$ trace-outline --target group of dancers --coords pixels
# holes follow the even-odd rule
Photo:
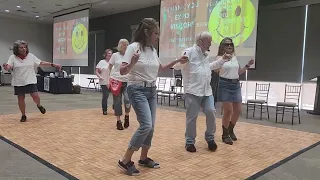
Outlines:
[[[183,51],[181,57],[168,64],[161,64],[156,50],[153,46],[158,42],[159,36],[159,27],[156,21],[151,18],[144,18],[140,23],[134,35],[133,41],[130,45],[126,39],[121,39],[118,44],[118,53],[113,53],[111,49],[107,49],[104,55],[105,59],[101,60],[96,67],[96,75],[98,76],[102,91],[102,114],[107,115],[108,106],[107,101],[110,91],[113,95],[113,107],[117,121],[116,126],[119,131],[129,127],[129,114],[131,105],[135,112],[139,126],[135,133],[134,133],[124,154],[117,164],[126,174],[132,176],[139,175],[140,171],[136,167],[132,159],[133,154],[141,148],[141,153],[138,165],[150,168],[160,168],[160,164],[149,157],[148,153],[151,146],[154,133],[157,101],[156,98],[156,82],[159,71],[164,71],[172,68],[181,70],[184,81],[184,95],[186,106],[186,115],[185,148],[188,152],[196,152],[195,142],[196,136],[196,121],[201,107],[206,117],[206,125],[205,138],[209,151],[216,151],[217,147],[215,140],[216,124],[214,100],[210,83],[212,69],[219,73],[218,97],[217,101],[222,103],[223,107],[222,130],[223,130],[222,141],[227,144],[232,145],[237,139],[234,130],[241,111],[242,95],[239,80],[239,75],[243,73],[255,62],[252,58],[245,67],[241,67],[236,57],[234,45],[231,38],[226,38],[221,41],[216,60],[210,63],[207,51],[209,51],[211,46],[212,36],[209,32],[201,32],[196,37],[196,43]],[[48,65],[61,68],[60,64],[55,64],[39,60],[38,58],[29,52],[27,43],[23,41],[18,41],[14,43],[13,54],[3,66],[7,70],[13,69],[12,76],[12,83],[15,93],[18,97],[18,103],[22,114],[21,121],[26,121],[24,98],[26,94],[30,94],[42,114],[46,112],[45,108],[40,104],[40,99],[37,92],[35,66],[44,65]],[[121,122],[122,110],[122,98],[125,106],[125,114],[124,123]]]

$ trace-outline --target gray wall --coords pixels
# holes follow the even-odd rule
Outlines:
[[[44,24],[39,24],[23,20],[7,18],[8,17],[0,17],[0,22],[1,26],[0,31],[0,63],[1,65],[7,61],[9,57],[12,53],[9,49],[10,46],[11,48],[16,40],[24,40],[28,42],[29,46],[30,52],[37,56],[39,59],[52,62],[52,48],[53,44],[52,39],[52,25]]]
[[[301,80],[301,75],[303,72],[303,81],[308,82],[313,78],[320,75],[319,46],[320,37],[319,35],[320,29],[319,16],[320,4],[309,5],[308,16],[308,21],[306,35],[306,42],[304,67],[302,67],[304,30],[305,14],[305,6],[293,7],[289,8],[285,7],[279,8],[260,8],[259,13],[257,36],[257,53],[256,58],[257,62],[256,66],[256,70],[249,71],[248,76],[248,80],[255,80],[283,82],[295,82],[299,83]]]
[[[308,81],[316,76],[320,76],[320,55],[319,57],[320,46],[319,41],[320,43],[320,34],[319,36],[320,30],[320,25],[319,21],[320,13],[320,4],[316,4],[318,5],[310,5],[309,8],[309,14],[307,31],[306,46],[306,52],[304,68],[304,75],[303,79],[304,81]]]
[[[286,82],[300,82],[302,51],[303,43],[305,7],[295,7],[297,8],[279,9],[260,9],[257,30],[257,41],[256,64],[256,70],[249,71],[248,76],[248,80],[259,81],[257,80]]]

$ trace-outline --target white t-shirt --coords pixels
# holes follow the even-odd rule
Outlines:
[[[124,56],[122,55],[118,52],[116,53],[114,53],[111,57],[110,62],[109,60],[109,64],[113,65],[113,67],[110,74],[110,77],[116,80],[123,82],[127,82],[128,80],[127,75],[121,75],[120,73],[120,69]]]
[[[41,61],[41,60],[31,53],[28,53],[24,60],[14,55],[11,55],[7,63],[8,64],[12,67],[13,67],[12,76],[12,81],[11,85],[14,86],[25,86],[31,84],[37,84],[37,81],[35,69],[40,65]]]
[[[100,69],[101,73],[100,71],[100,74],[103,79],[104,80],[99,79],[99,84],[102,85],[107,85],[108,87],[109,83],[110,73],[109,68],[109,64],[106,60],[102,59],[104,60],[99,60],[101,61],[97,64],[96,68],[99,69]]]
[[[239,77],[239,63],[236,57],[237,56],[233,56],[231,60],[227,62],[224,63],[221,67],[219,71],[219,76],[227,79],[238,79]],[[217,58],[219,58],[218,56]]]
[[[123,62],[130,64],[132,56],[139,50],[140,56],[138,62],[132,67],[131,71],[127,74],[128,79],[128,83],[141,82],[152,82],[156,81],[158,74],[160,64],[159,62],[159,58],[155,49],[151,47],[146,47],[144,51],[140,51],[140,44],[136,42],[134,42],[128,46],[123,59]]]

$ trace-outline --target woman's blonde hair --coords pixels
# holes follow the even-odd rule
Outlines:
[[[118,43],[117,50],[120,51],[123,46],[124,42],[125,43],[129,44],[129,41],[126,39],[120,39]]]

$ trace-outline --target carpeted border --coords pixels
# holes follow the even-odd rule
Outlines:
[[[4,137],[0,135],[0,139],[7,143],[8,144],[16,148],[39,162],[44,165],[56,172],[68,179],[71,180],[79,180],[79,179],[75,177],[61,169],[55,166],[36,155],[24,148],[15,143]]]
[[[284,164],[298,156],[314,148],[319,145],[320,145],[320,141],[318,141],[318,142],[307,147],[295,153],[280,161],[260,171],[247,178],[246,180],[254,180],[262,176],[276,168]]]

